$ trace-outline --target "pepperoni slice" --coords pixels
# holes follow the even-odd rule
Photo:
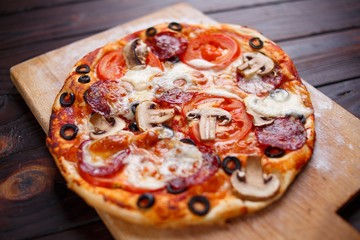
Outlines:
[[[106,80],[104,81],[100,81],[96,82],[90,86],[90,88],[86,91],[84,96],[88,104],[92,107],[93,111],[105,116],[108,116],[117,112],[114,112],[124,107],[121,105],[122,99],[125,99],[132,87],[130,84],[122,82],[121,83],[115,80]]]
[[[275,66],[272,72],[268,74],[263,76],[255,75],[248,79],[244,77],[239,73],[237,73],[237,83],[239,87],[239,88],[248,93],[254,94],[261,95],[270,91],[274,89],[278,86],[279,86],[282,80],[282,75],[278,66]]]
[[[271,124],[266,126],[260,127],[256,127],[255,132],[257,138],[260,143],[265,145],[269,145],[273,147],[276,147],[287,150],[296,150],[302,147],[306,141],[306,131],[301,121],[292,117],[281,117],[283,118],[278,118]]]
[[[147,41],[147,43],[150,47],[151,49],[160,60],[165,60],[178,55],[184,53],[187,48],[188,44],[188,43],[187,39],[181,36],[181,34],[172,32],[163,32],[156,35],[150,40]]]
[[[187,187],[203,183],[205,181],[212,176],[217,172],[220,166],[220,162],[217,156],[214,155],[209,153],[204,153],[203,156],[203,162],[202,166],[199,170],[198,172],[193,175],[186,178],[177,178],[172,180],[167,184],[170,185],[171,189],[179,190],[186,189]]]
[[[194,95],[194,93],[186,92],[185,92],[178,88],[173,88],[162,93],[158,98],[160,100],[170,103],[180,104],[183,103],[190,101]]]

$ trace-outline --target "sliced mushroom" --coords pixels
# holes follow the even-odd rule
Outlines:
[[[260,156],[249,156],[247,159],[245,172],[240,170],[234,172],[232,175],[230,180],[232,185],[236,191],[243,199],[247,200],[258,201],[262,201],[267,200],[274,196],[278,191],[280,187],[280,181],[278,177],[274,174],[264,175],[263,173]]]
[[[187,118],[190,120],[195,120],[200,119],[199,126],[200,136],[201,140],[205,141],[209,140],[213,140],[215,139],[216,129],[216,123],[218,119],[220,121],[218,125],[224,125],[228,124],[231,120],[232,119],[231,114],[227,111],[220,108],[206,107],[204,108],[196,109],[191,111],[187,113]]]
[[[94,127],[94,131],[90,132],[90,137],[93,139],[99,139],[113,134],[125,128],[126,124],[125,121],[118,117],[112,117],[109,122],[104,116],[103,116],[97,113],[96,113],[91,116],[90,121]]]
[[[127,43],[123,49],[123,54],[125,57],[126,63],[129,69],[140,68],[145,68],[146,64],[146,59],[149,53],[147,45],[146,45],[141,39],[137,38]]]
[[[264,75],[265,75],[271,72],[274,67],[274,62],[268,57],[261,53],[257,52],[249,52],[247,53],[243,53],[241,61],[242,59],[241,65],[240,65],[236,68],[247,78],[255,74]]]
[[[135,116],[138,128],[143,131],[145,131],[153,127],[153,124],[159,124],[167,121],[174,117],[175,110],[173,109],[155,109],[156,105],[154,102],[150,101],[142,101],[137,107]]]

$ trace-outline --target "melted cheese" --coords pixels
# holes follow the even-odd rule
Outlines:
[[[196,148],[198,147],[180,142],[178,142],[175,147],[164,154],[164,160],[160,168],[160,173],[166,178],[164,179],[170,180],[179,177],[187,177],[197,172],[201,165],[203,160],[201,152]]]
[[[148,66],[146,68],[142,69],[140,69],[128,70],[124,76],[120,78],[120,80],[128,82],[132,84],[135,90],[139,91],[148,90],[150,83],[152,77],[158,73],[162,71],[158,68],[156,68]]]
[[[192,85],[193,76],[192,74],[195,70],[184,64],[180,62],[175,64],[170,67],[172,68],[167,69],[164,74],[158,77],[154,77],[151,84],[167,90],[172,89],[176,87],[174,83],[177,80],[181,79],[186,81],[186,83],[184,87],[185,88],[190,85]]]
[[[290,93],[289,92],[289,96],[285,99],[279,102],[278,99],[271,97],[271,95],[265,98],[260,98],[254,95],[249,95],[247,98],[243,99],[249,114],[253,112],[262,116],[267,117],[277,117],[294,114],[299,115],[303,115],[306,117],[313,113],[312,109],[305,107],[300,97],[297,95]]]
[[[212,63],[202,59],[194,59],[189,61],[188,60],[187,64],[195,68],[202,69],[206,69],[211,68],[215,66],[216,65]]]
[[[232,98],[242,100],[240,97],[224,89],[218,88],[211,88],[207,89],[201,92],[204,93],[211,95],[219,96],[228,98]]]
[[[176,141],[174,143],[175,147],[164,153],[161,157],[157,156],[151,152],[143,149],[138,149],[132,150],[132,154],[127,157],[124,162],[126,165],[123,173],[126,175],[127,181],[132,186],[143,189],[152,190],[159,189],[165,186],[167,182],[176,178],[184,178],[192,175],[198,171],[202,164],[203,159],[200,151],[195,146]]]
[[[137,149],[130,154],[125,160],[124,162],[126,165],[124,170],[124,174],[125,174],[127,178],[127,182],[134,187],[144,189],[153,190],[161,188],[165,186],[165,182],[160,177],[158,173],[158,164],[162,161],[156,156],[147,150],[141,149]]]

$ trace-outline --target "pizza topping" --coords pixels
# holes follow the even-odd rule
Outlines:
[[[71,140],[75,138],[79,130],[77,126],[73,124],[65,124],[61,127],[60,131],[60,135],[63,139],[67,140]]]
[[[202,91],[201,92],[201,93],[205,93],[209,95],[224,97],[228,98],[232,98],[241,100],[241,98],[237,95],[230,92],[224,89],[220,88],[208,88]]]
[[[144,209],[149,208],[153,206],[155,202],[155,197],[150,193],[145,193],[141,195],[140,195],[137,202],[137,206]]]
[[[90,67],[88,65],[84,64],[77,66],[75,70],[77,74],[78,73],[86,74],[90,72]]]
[[[91,79],[90,76],[86,75],[82,75],[78,78],[78,82],[85,84],[85,83],[89,83]]]
[[[174,131],[170,128],[166,126],[158,126],[160,127],[155,127],[151,128],[151,131],[155,132],[157,134],[158,138],[158,139],[162,139],[171,138],[174,136]]]
[[[135,132],[140,131],[137,125],[136,121],[134,121],[130,123],[128,127],[130,131]]]
[[[111,135],[115,134],[115,133],[120,131],[125,128],[126,124],[125,121],[118,117],[112,117],[108,120],[103,116],[97,113],[96,113],[91,116],[90,121],[92,124],[94,128],[94,130],[90,132],[90,138],[93,139],[97,139],[105,137]]]
[[[163,32],[156,34],[153,38],[148,40],[148,43],[153,53],[155,53],[160,60],[165,60],[183,53],[187,48],[188,43],[186,38],[181,35],[181,34],[173,32]]]
[[[264,45],[262,40],[260,38],[256,37],[255,38],[251,38],[249,41],[249,45],[254,49],[261,49],[263,46]]]
[[[74,103],[75,97],[76,96],[72,93],[69,93],[65,92],[61,94],[60,98],[60,102],[61,106],[66,107],[70,106]]]
[[[181,141],[181,142],[192,145],[196,146],[195,142],[191,139],[189,138],[184,138],[179,140]]]
[[[123,50],[123,54],[125,57],[126,63],[129,69],[138,69],[145,68],[146,64],[146,60],[149,53],[147,46],[141,39],[137,38],[132,40],[124,46]]]
[[[169,22],[168,28],[175,31],[179,31],[179,33],[182,29],[182,25],[176,22],[171,22],[170,24]]]
[[[257,138],[260,143],[266,145],[271,145],[270,146],[288,150],[296,150],[302,147],[306,141],[306,130],[300,120],[296,119],[292,117],[282,117],[274,120],[272,124],[266,126],[260,127],[256,127],[255,132]]]
[[[190,41],[188,48],[185,53],[180,56],[181,60],[186,63],[196,68],[203,69],[209,68],[215,66],[218,68],[223,68],[229,65],[232,61],[238,57],[240,53],[240,49],[236,41],[229,36],[225,34],[219,33],[209,33],[200,35]]]
[[[168,90],[175,88],[179,88],[183,90],[187,90],[191,87],[198,84],[207,82],[207,80],[204,75],[186,65],[182,63],[177,63],[168,68],[166,73],[159,74],[153,78],[151,84],[155,87],[159,89]]]
[[[137,123],[138,128],[143,131],[145,131],[153,127],[153,124],[158,124],[163,123],[173,118],[175,111],[174,109],[155,109],[156,105],[154,102],[150,101],[144,101],[139,104],[139,105],[136,110],[136,114],[135,115]]]
[[[265,150],[265,155],[272,158],[279,158],[285,155],[285,151],[283,149],[276,147],[268,146]]]
[[[289,97],[289,92],[283,89],[279,88],[277,89],[276,89],[270,92],[269,97],[271,97],[274,101],[278,102],[282,102],[287,101],[287,100]]]
[[[173,180],[172,180],[167,184],[166,188],[169,193],[174,194],[178,194],[183,192],[187,190],[187,187],[186,182],[184,178],[177,178]]]
[[[205,60],[201,59],[194,59],[189,61],[188,60],[187,64],[195,68],[200,69],[208,69],[213,67],[216,66],[215,64]]]
[[[249,78],[255,74],[264,75],[271,73],[271,72],[274,67],[274,62],[268,57],[261,53],[257,52],[246,52],[248,53],[243,53],[241,59],[240,64],[237,68],[245,78]]]
[[[215,139],[216,127],[216,123],[218,119],[220,121],[218,125],[226,125],[230,123],[232,118],[230,113],[227,111],[223,109],[219,108],[207,107],[203,107],[205,108],[196,109],[188,112],[186,116],[188,120],[199,120],[199,126],[200,136],[201,140],[206,141]]]
[[[128,118],[133,116],[128,106],[128,95],[132,90],[132,86],[125,82],[121,82],[113,80],[107,80],[103,81],[99,81],[94,83],[90,87],[85,93],[86,102],[91,106],[94,111],[106,117],[113,115],[122,115]]]
[[[188,203],[189,210],[193,213],[200,216],[204,216],[205,215],[209,212],[210,208],[210,204],[208,199],[204,196],[198,195],[196,195],[192,197]]]
[[[230,180],[232,185],[241,198],[245,200],[258,201],[262,201],[267,200],[274,196],[278,191],[280,187],[280,181],[278,177],[274,174],[266,175],[264,176],[261,163],[261,156],[249,156],[247,159],[245,172],[238,170],[233,173]]]
[[[162,93],[158,98],[158,99],[169,103],[173,103],[178,104],[188,102],[194,95],[194,93],[189,92],[185,92],[178,88],[173,88]]]
[[[146,32],[146,36],[151,37],[155,36],[157,32],[156,28],[152,27],[151,27],[147,29]]]
[[[222,163],[223,170],[229,175],[231,175],[234,171],[242,169],[241,168],[241,163],[239,159],[233,156],[229,156],[225,157]]]
[[[78,158],[80,174],[85,180],[90,181],[91,176],[98,177],[108,177],[113,175],[119,171],[123,167],[124,163],[124,159],[129,155],[130,151],[127,147],[129,140],[127,136],[118,136],[115,135],[103,138],[96,141],[89,140],[82,143],[79,149]]]
[[[98,77],[102,80],[114,80],[118,79],[123,75],[126,70],[126,63],[123,54],[118,50],[116,51],[112,51],[105,54],[100,60],[97,66],[97,73]]]
[[[153,77],[157,74],[161,72],[161,69],[155,67],[148,66],[144,69],[128,70],[125,74],[121,79],[123,81],[130,83],[134,88],[134,89],[138,91],[149,90],[150,82]]]
[[[250,95],[243,100],[245,104],[248,112],[250,114],[254,117],[254,125],[259,126],[271,123],[273,120],[267,118],[283,117],[287,115],[292,115],[296,114],[298,115],[302,115],[306,117],[313,113],[313,110],[304,106],[302,99],[299,96],[282,89],[277,89],[273,91],[265,98],[260,98],[254,95]]]

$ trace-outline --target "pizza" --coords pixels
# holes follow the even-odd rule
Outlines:
[[[135,224],[163,227],[178,227],[202,224],[223,223],[228,219],[260,210],[280,198],[311,157],[315,140],[314,113],[309,93],[301,80],[291,59],[279,46],[255,30],[241,26],[225,24],[189,24],[172,22],[158,25],[135,32],[89,53],[77,62],[71,70],[53,104],[47,143],[48,147],[69,187],[78,194],[90,205],[113,216]]]

